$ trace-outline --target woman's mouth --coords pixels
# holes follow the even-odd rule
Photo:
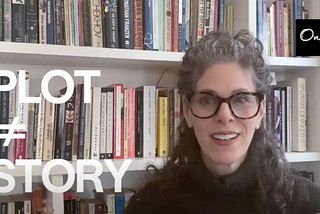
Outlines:
[[[240,134],[235,132],[218,132],[220,133],[215,133],[210,136],[213,138],[214,143],[221,146],[227,146],[232,144],[236,142],[236,140]]]
[[[237,138],[239,134],[235,133],[231,134],[218,134],[212,135],[213,138],[217,140],[231,140]]]

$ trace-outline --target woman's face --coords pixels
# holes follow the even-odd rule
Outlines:
[[[192,113],[190,108],[192,108],[194,113],[198,113],[198,116],[202,116],[209,115],[209,112],[213,112],[217,102],[215,102],[214,96],[199,95],[198,97],[194,96],[191,102],[186,105],[184,109],[184,113],[189,127],[193,127],[198,141],[202,150],[202,154],[209,160],[221,165],[229,165],[235,163],[240,160],[245,156],[253,136],[255,129],[259,128],[261,120],[265,112],[265,99],[261,102],[261,106],[257,116],[247,120],[239,119],[233,115],[227,103],[222,103],[217,114],[210,118],[206,119],[202,119],[195,117]],[[235,63],[229,63],[225,64],[218,64],[211,67],[205,71],[203,75],[198,81],[196,85],[196,91],[208,91],[221,97],[225,98],[239,92],[255,92],[255,87],[252,78],[252,73],[244,70]],[[240,114],[244,116],[255,113],[259,103],[253,96],[250,101],[246,95],[241,95],[233,100],[233,107]]]

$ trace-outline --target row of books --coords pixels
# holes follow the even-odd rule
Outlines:
[[[0,142],[0,157],[14,161],[18,159],[39,159],[47,161],[57,158],[73,161],[79,159],[114,159],[166,157],[176,142],[176,131],[181,118],[180,96],[176,88],[158,88],[154,86],[141,86],[134,88],[127,88],[122,84],[114,84],[104,87],[91,87],[91,103],[84,103],[84,84],[77,84],[70,99],[66,102],[61,104],[50,103],[41,93],[37,96],[41,99],[40,103],[21,104],[17,102],[18,98],[18,87],[13,90],[1,92],[0,112],[2,116],[0,124],[11,124],[14,117],[19,117],[19,123],[27,125],[25,130],[19,129],[15,132],[25,134],[26,138],[12,140],[9,146],[3,146],[4,138]],[[29,96],[29,85],[30,77],[28,72],[25,81],[25,95]],[[5,84],[10,80],[6,77],[0,77],[0,84]],[[66,93],[67,87],[60,89],[60,97]],[[0,130],[0,132],[7,134],[8,130]]]
[[[277,144],[280,147],[286,152],[303,152],[307,151],[307,102],[306,79],[301,77],[297,78],[289,79],[277,82],[268,93],[266,97],[266,112],[265,123],[268,129],[273,131],[276,136]]]
[[[209,31],[216,29],[225,29],[232,33],[233,31],[233,21],[234,17],[233,6],[227,6],[224,0],[122,0],[101,1],[97,0],[91,1],[87,0],[3,0],[3,5],[0,4],[0,9],[3,8],[3,13],[0,13],[0,41],[63,45],[74,46],[85,46],[115,48],[146,50],[177,52],[184,52],[204,35]]]
[[[279,0],[273,1],[269,7],[268,1],[261,0],[257,0],[257,36],[259,40],[261,40],[265,47],[265,52],[267,56],[278,57],[296,57],[296,46],[295,48],[296,40],[296,31],[295,20],[300,19],[308,19],[308,11],[305,7],[305,0]]]
[[[103,192],[97,192],[93,189],[94,198],[83,197],[82,193],[77,193],[71,189],[63,194],[63,214],[94,214],[117,213],[122,214],[130,199],[140,188],[122,188],[122,192],[115,192],[114,189],[103,189]],[[52,193],[47,190],[41,183],[32,183],[32,191],[20,193],[4,195],[0,195],[0,214],[14,214],[18,213],[29,214],[38,213],[49,214],[53,214],[54,212]]]
[[[91,87],[91,103],[84,103],[84,84],[77,84],[70,99],[66,103],[58,104],[50,103],[43,95],[39,93],[40,103],[22,104],[17,104],[19,87],[7,92],[1,92],[0,112],[2,116],[0,120],[0,124],[11,124],[14,117],[19,117],[19,123],[27,125],[25,130],[17,130],[16,133],[24,133],[27,138],[11,140],[9,147],[3,146],[4,139],[0,139],[0,157],[8,159],[14,162],[17,159],[41,159],[45,161],[59,158],[71,161],[79,159],[121,159],[166,157],[177,142],[177,127],[183,118],[180,94],[176,88],[164,88],[153,86],[141,86],[129,89],[122,84],[114,84],[103,87]],[[274,130],[277,138],[278,146],[283,148],[287,152],[300,152],[307,151],[306,122],[307,101],[306,96],[306,81],[303,77],[277,82],[267,94],[267,99],[265,123],[269,130]],[[25,95],[29,97],[29,73],[25,80]],[[0,84],[5,85],[8,81],[8,77],[0,77]],[[68,88],[61,88],[59,97],[63,96]],[[0,130],[1,133],[5,133],[9,130]]]

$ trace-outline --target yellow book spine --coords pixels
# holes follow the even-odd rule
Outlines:
[[[160,157],[164,157],[168,156],[168,98],[166,97],[158,97],[158,127],[157,146],[157,156]]]

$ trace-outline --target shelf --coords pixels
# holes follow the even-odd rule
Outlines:
[[[305,58],[285,57],[269,57],[267,58],[266,59],[266,63],[270,65],[271,71],[279,72],[284,71],[293,71],[293,70],[302,72],[306,70],[317,68],[320,68],[320,59],[314,58]]]
[[[166,67],[178,67],[184,54],[185,53],[136,50],[115,49],[105,48],[83,47],[37,44],[23,43],[16,43],[0,42],[0,64],[33,65],[61,67],[72,67],[92,69],[98,68],[137,69],[146,69],[150,68],[157,69],[163,69]],[[299,70],[303,71],[307,69],[320,68],[320,60],[313,58],[299,58],[277,57],[268,57],[266,60],[273,72],[274,71]]]
[[[320,152],[293,152],[289,153],[286,153],[286,157],[288,161],[289,162],[293,163],[302,162],[311,162],[320,161]]]
[[[135,160],[134,158],[128,168],[127,172],[130,171],[138,171],[145,170],[147,165],[151,163],[157,166],[157,167],[162,165],[164,159],[162,158],[136,158]],[[17,166],[16,164],[14,169],[9,169],[5,166],[1,166],[0,168],[0,172],[9,174],[13,176],[14,177],[24,177],[25,175],[25,166]],[[50,171],[50,175],[63,175],[67,174],[66,168],[65,167],[60,165],[55,165]],[[32,166],[32,176],[42,176],[43,169],[46,164],[51,161],[43,161],[41,166]],[[117,170],[119,170],[122,165],[124,162],[123,158],[120,160],[112,160]],[[96,169],[92,166],[85,166],[84,169],[84,173],[92,173],[96,171]],[[103,172],[110,172],[109,168],[107,166],[104,161],[99,161],[100,163],[103,167]],[[76,175],[77,173],[77,161],[66,161],[71,164],[75,172]],[[91,160],[83,160],[87,162]]]
[[[320,152],[293,152],[291,153],[286,153],[286,156],[289,162],[293,163],[300,162],[311,162],[320,161]],[[163,164],[164,158],[139,158],[133,159],[127,171],[140,171],[146,169],[147,164],[151,163],[157,166],[161,166]],[[0,169],[1,172],[10,174],[14,177],[25,177],[25,166],[15,166],[15,169],[9,169],[5,166],[1,166]],[[64,166],[58,165],[52,168],[49,175],[63,175],[67,172]],[[48,162],[43,161],[41,166],[32,166],[32,176],[41,176],[44,167]],[[112,160],[117,170],[119,170],[121,166],[124,162],[124,160]],[[92,166],[84,166],[84,173],[91,173],[95,172],[95,168]],[[111,172],[107,166],[103,161],[99,161],[103,168],[103,172]],[[74,161],[69,162],[72,166],[77,175],[77,163],[78,162]],[[87,161],[89,160],[84,160]]]
[[[178,66],[178,61],[179,63],[184,53],[172,52],[146,51],[147,50],[132,50],[118,49],[104,48],[84,47],[53,45],[22,43],[14,43],[0,42],[0,64],[38,65],[43,66],[62,66],[83,68],[92,69],[96,68],[137,69],[141,69],[156,68],[163,69],[166,67]]]

